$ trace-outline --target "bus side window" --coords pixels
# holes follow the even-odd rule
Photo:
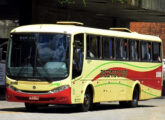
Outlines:
[[[73,58],[72,73],[72,78],[74,78],[80,76],[82,72],[83,65],[84,51],[84,34],[78,34],[74,36],[74,40],[73,53]]]
[[[161,44],[159,43],[154,42],[153,44],[152,42],[152,61],[155,62],[161,62]]]
[[[116,59],[121,59],[121,53],[120,42],[121,40],[117,38],[116,37],[115,43],[116,55]]]
[[[118,38],[116,40],[116,59],[119,60],[127,60],[128,59],[127,54],[127,40]]]
[[[129,40],[129,57],[131,61],[138,61],[139,59],[139,48],[138,50],[139,46],[139,41],[131,40]]]
[[[103,39],[103,58],[106,59],[113,59],[114,57],[114,39],[113,38],[103,37],[102,41]]]
[[[100,58],[101,53],[100,55],[101,52],[100,49],[100,43],[99,45],[100,41],[100,37],[99,36],[89,35],[87,37],[87,58],[92,59],[96,59]]]
[[[143,42],[142,40],[141,45],[141,60],[144,61],[151,61],[151,43],[149,42]]]
[[[121,55],[123,60],[128,60],[128,51],[127,50],[128,46],[126,38],[125,40],[124,38],[121,42],[121,52],[122,54]]]

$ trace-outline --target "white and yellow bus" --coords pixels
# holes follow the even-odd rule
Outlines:
[[[162,84],[162,42],[159,37],[139,34],[134,32],[126,31],[119,31],[119,29],[113,29],[107,30],[91,28],[80,26],[64,24],[60,24],[48,25],[44,24],[36,25],[30,25],[19,27],[11,31],[11,37],[9,41],[8,55],[6,75],[6,96],[8,101],[19,102],[24,102],[27,110],[33,110],[37,108],[41,105],[56,104],[75,104],[79,106],[80,111],[87,111],[92,109],[93,104],[108,101],[118,101],[122,105],[126,105],[130,107],[136,107],[139,100],[144,100],[159,97],[161,96]]]

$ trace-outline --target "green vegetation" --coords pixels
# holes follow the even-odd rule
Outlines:
[[[128,0],[118,0],[116,1],[123,4],[128,2]],[[115,1],[117,0],[112,0]]]
[[[76,3],[76,0],[58,0],[58,2],[62,5],[71,5]],[[112,0],[112,3],[118,3],[123,4],[127,4],[132,1],[130,0]],[[86,7],[86,0],[82,0],[84,6]],[[137,1],[138,0],[136,0],[136,1]]]
[[[58,2],[62,5],[66,4],[70,5],[71,4],[75,4],[75,0],[58,0]]]

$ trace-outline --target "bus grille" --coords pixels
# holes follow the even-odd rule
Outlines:
[[[50,94],[50,92],[48,91],[30,91],[20,90],[18,91],[22,93],[33,94]]]

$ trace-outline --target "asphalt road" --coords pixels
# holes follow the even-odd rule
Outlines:
[[[153,100],[141,101],[139,102],[139,106],[136,108],[123,108],[119,106],[118,102],[103,103],[97,106],[93,111],[85,112],[77,112],[77,108],[72,106],[55,106],[55,105],[47,107],[43,107],[38,110],[35,112],[27,112],[24,107],[24,103],[13,103],[4,101],[0,101],[0,120],[165,120],[165,99],[151,99]]]

